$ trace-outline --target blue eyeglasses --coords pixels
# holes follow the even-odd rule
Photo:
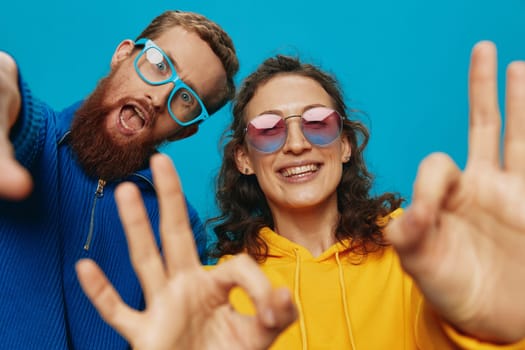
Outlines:
[[[156,45],[152,40],[143,38],[136,41],[135,46],[144,46],[142,50],[135,59],[134,66],[139,76],[147,83],[151,85],[162,85],[170,83],[175,84],[168,98],[167,103],[169,114],[180,126],[188,126],[206,120],[209,116],[206,107],[196,92],[180,79],[171,61],[161,48]]]

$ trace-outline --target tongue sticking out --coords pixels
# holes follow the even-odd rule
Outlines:
[[[144,119],[140,116],[134,108],[129,106],[126,106],[122,108],[122,109],[120,118],[123,125],[125,127],[132,130],[137,131],[143,128],[145,123]]]

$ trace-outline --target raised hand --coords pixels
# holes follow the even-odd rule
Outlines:
[[[134,185],[127,183],[118,187],[116,196],[120,216],[125,229],[132,263],[143,288],[146,304],[145,311],[137,311],[125,305],[97,265],[92,260],[82,260],[77,265],[78,277],[85,292],[104,320],[118,331],[136,349],[266,349],[281,331],[285,329],[296,317],[296,312],[289,292],[285,289],[273,289],[254,261],[247,256],[241,255],[208,271],[200,265],[191,232],[180,182],[170,161],[166,156],[157,155],[152,158],[151,164],[159,197],[161,221],[160,228],[163,247],[163,258],[159,253],[153,238],[151,227],[138,190]],[[255,316],[240,315],[228,303],[229,290],[236,286],[244,288],[253,300],[257,311]]]
[[[17,118],[21,104],[17,78],[18,73],[16,64],[12,58],[5,53],[0,52],[0,198],[13,199],[21,199],[27,196],[30,192],[32,188],[32,182],[28,171],[24,168],[15,160],[13,147],[9,139],[9,134]]]
[[[413,277],[427,299],[443,317],[459,330],[483,340],[510,343],[525,337],[525,108],[525,62],[510,63],[507,71],[506,112],[506,124],[503,151],[500,152],[501,121],[497,95],[496,50],[491,42],[481,42],[475,46],[472,53],[469,84],[470,119],[468,163],[462,173],[449,157],[442,154],[431,155],[422,162],[415,182],[412,203],[401,218],[393,221],[387,229],[387,235],[400,255],[403,266]]]

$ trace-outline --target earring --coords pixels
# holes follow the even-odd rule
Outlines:
[[[350,160],[350,156],[345,156],[343,160],[344,163],[348,162]]]
[[[244,174],[247,175],[249,174],[249,168],[245,168],[244,170]]]

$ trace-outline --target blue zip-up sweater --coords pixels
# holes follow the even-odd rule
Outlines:
[[[19,161],[30,170],[34,181],[34,189],[29,198],[21,202],[0,201],[0,349],[128,349],[125,340],[103,321],[82,291],[77,279],[74,266],[78,259],[88,257],[97,262],[126,302],[133,308],[144,308],[144,302],[140,286],[130,263],[125,236],[118,215],[113,193],[118,182],[104,184],[97,179],[88,177],[81,169],[68,143],[69,126],[80,102],[60,112],[56,112],[33,97],[27,86],[19,75],[19,84],[22,97],[22,107],[19,118],[10,135]],[[133,174],[124,180],[134,182],[141,190],[158,243],[159,214],[150,169],[144,169]],[[187,203],[189,215],[201,258],[204,254],[206,237],[203,226],[195,210]]]

